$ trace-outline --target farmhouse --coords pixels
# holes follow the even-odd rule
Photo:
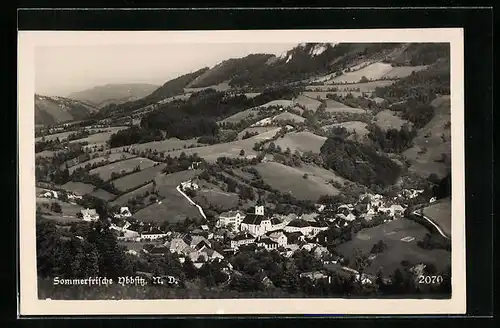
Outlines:
[[[313,235],[315,235],[319,233],[319,232],[328,230],[328,226],[325,224],[315,221],[310,223],[312,232],[310,233]]]
[[[83,209],[81,210],[81,214],[83,218],[83,220],[89,222],[93,221],[97,221],[99,219],[99,215],[97,213],[95,209],[90,209],[86,208],[88,209]]]
[[[254,243],[255,239],[256,238],[247,232],[242,232],[234,237],[231,241],[231,248],[235,248],[244,245],[246,245]]]
[[[163,256],[169,253],[169,249],[166,247],[162,245],[156,245],[148,244],[143,247],[143,252],[149,255],[156,256]]]
[[[142,239],[151,240],[155,240],[166,237],[167,235],[168,234],[157,229],[152,229],[149,231],[141,233],[140,238]]]
[[[185,182],[180,183],[183,190],[188,189],[197,190],[199,188],[198,184],[195,183],[190,180],[189,180]]]
[[[182,238],[175,238],[170,241],[168,241],[163,245],[167,247],[168,247],[171,253],[174,253],[183,255],[188,254],[194,251]]]
[[[49,190],[45,192],[40,196],[47,198],[51,198],[58,199],[58,195],[57,191]]]
[[[220,214],[218,220],[216,224],[216,227],[220,228],[221,227],[225,227],[229,225],[232,225],[234,230],[238,230],[242,222],[246,215],[243,212],[239,211],[228,211],[230,212],[225,212]]]

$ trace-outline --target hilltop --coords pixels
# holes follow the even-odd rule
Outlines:
[[[97,86],[84,90],[72,93],[67,96],[67,98],[81,101],[92,105],[98,109],[110,104],[119,104],[140,99],[150,94],[158,88],[159,86],[151,84],[106,84],[108,85]]]
[[[39,95],[35,94],[35,124],[47,125],[51,125],[66,122],[84,119],[90,115],[97,112],[98,108],[81,101],[71,99],[62,97],[52,97]]]

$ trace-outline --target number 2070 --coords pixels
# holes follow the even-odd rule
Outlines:
[[[441,276],[426,276],[422,275],[418,277],[418,283],[421,284],[441,284],[443,281],[443,277]]]

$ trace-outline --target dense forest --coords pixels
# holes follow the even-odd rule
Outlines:
[[[298,90],[287,88],[266,89],[262,94],[252,98],[248,98],[244,95],[228,95],[224,92],[219,92],[212,89],[207,89],[193,94],[185,101],[180,101],[164,104],[157,110],[147,115],[142,119],[140,128],[135,127],[120,131],[110,137],[111,148],[136,143],[146,142],[174,137],[182,139],[188,139],[196,137],[218,137],[213,140],[223,140],[218,136],[219,128],[217,121],[248,108],[259,106],[276,99],[290,99],[297,95]]]
[[[403,125],[400,130],[394,129],[389,129],[386,131],[384,131],[379,127],[375,124],[371,124],[369,128],[369,132],[368,137],[373,141],[377,148],[387,153],[400,153],[405,150],[409,148],[413,145],[412,140],[417,135],[417,130],[409,128],[408,124]]]
[[[194,81],[190,86],[194,88],[211,86],[230,80],[235,77],[247,74],[262,67],[265,67],[266,63],[273,55],[267,54],[252,54],[245,57],[226,60],[210,70],[208,76],[202,76],[197,80]]]
[[[450,43],[419,43],[417,44],[410,44],[407,48],[402,55],[393,60],[393,63],[398,66],[401,65],[406,65],[408,64],[412,66],[425,65],[429,65],[435,63],[438,59],[443,58],[450,58]]]
[[[358,58],[365,57],[369,57],[381,51],[395,48],[400,45],[396,43],[380,43],[376,44],[366,43],[339,43],[334,46],[326,45],[326,50],[320,54],[316,56],[311,55],[312,48],[318,45],[317,43],[308,43],[303,46],[298,46],[288,52],[285,57],[269,65],[264,65],[255,70],[249,71],[234,77],[228,84],[239,87],[243,86],[258,87],[280,83],[285,83],[298,81],[316,74],[324,74],[341,70],[350,62]]]
[[[328,168],[332,169],[347,179],[368,186],[374,185],[383,186],[387,186],[395,183],[401,172],[401,168],[397,164],[387,157],[379,154],[370,147],[353,142],[336,136],[332,136],[327,139],[321,149],[321,154],[325,163]]]

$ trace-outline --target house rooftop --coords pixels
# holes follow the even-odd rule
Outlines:
[[[253,214],[247,214],[243,221],[241,222],[247,224],[260,225],[263,220],[268,220],[268,218],[266,216]]]
[[[245,215],[242,211],[236,210],[232,210],[234,211],[229,211],[221,213],[219,216],[220,217],[233,217],[237,215],[238,214],[242,215],[240,216],[245,216]]]
[[[293,227],[298,227],[302,228],[303,227],[307,227],[311,226],[310,222],[305,221],[303,220],[299,220],[298,219],[291,221],[288,225],[288,226]]]
[[[237,235],[231,240],[235,241],[246,240],[252,239],[253,241],[255,238],[251,234],[247,233],[241,233]]]

